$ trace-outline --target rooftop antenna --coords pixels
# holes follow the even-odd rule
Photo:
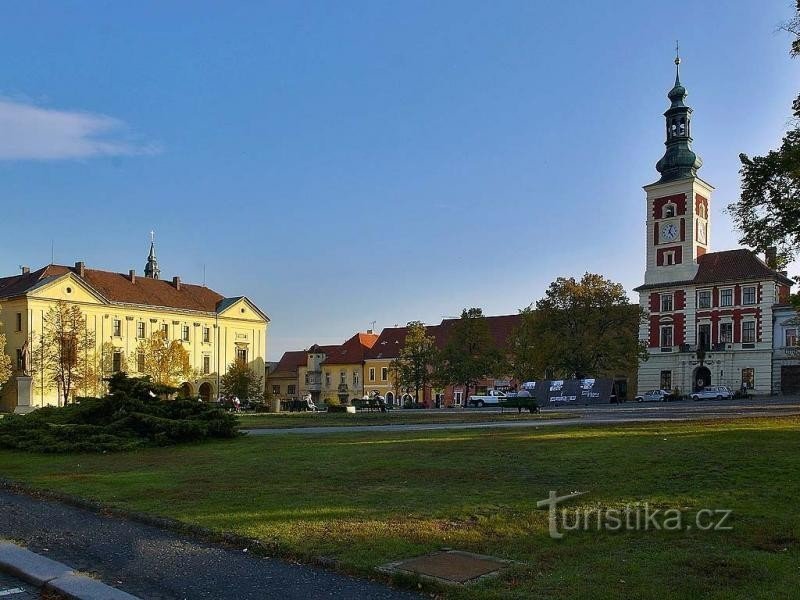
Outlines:
[[[54,263],[54,240],[51,239],[51,259],[50,264],[53,265]]]
[[[206,267],[205,262],[202,266],[203,274],[203,287],[206,287]]]
[[[375,327],[376,323],[376,321],[374,320],[370,322],[371,328],[370,326],[370,330],[374,332]]]

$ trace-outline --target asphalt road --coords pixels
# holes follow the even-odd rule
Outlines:
[[[397,590],[377,583],[357,579],[318,568],[258,557],[247,553],[200,541],[154,527],[66,505],[56,501],[0,490],[0,538],[7,538],[80,571],[96,575],[106,583],[147,600],[224,599],[247,600],[298,600],[342,598],[368,598],[378,600],[407,600],[421,596]],[[0,578],[0,591],[5,581]]]
[[[744,400],[734,400],[680,401],[664,403],[629,403],[621,405],[563,406],[556,409],[544,409],[545,414],[548,410],[573,413],[577,418],[508,421],[477,423],[446,423],[345,426],[328,426],[295,428],[249,429],[243,430],[250,435],[276,435],[280,434],[307,435],[346,433],[412,432],[434,430],[473,429],[537,428],[570,425],[589,425],[660,421],[681,421],[736,418],[762,416],[800,415],[800,398],[767,397]],[[462,409],[466,412],[500,412],[494,408]]]

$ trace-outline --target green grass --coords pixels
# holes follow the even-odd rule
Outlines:
[[[700,422],[504,430],[458,430],[417,433],[353,433],[319,436],[265,436],[112,455],[41,456],[8,451],[0,451],[0,474],[23,482],[265,540],[280,551],[300,557],[324,556],[338,559],[350,571],[365,572],[382,563],[447,547],[490,554],[524,562],[499,577],[466,589],[447,592],[449,598],[647,598],[663,596],[689,598],[786,598],[796,596],[800,572],[800,519],[796,510],[800,491],[800,417]],[[571,532],[561,541],[547,536],[547,514],[535,505],[551,491],[587,490],[591,492],[568,506],[617,506],[629,502],[647,502],[658,508],[678,507],[692,513],[702,508],[733,509],[732,532]]]
[[[475,411],[420,412],[415,410],[394,410],[386,413],[361,411],[354,414],[340,413],[311,412],[243,414],[239,416],[239,428],[285,428],[339,426],[422,424],[472,423],[565,418],[577,418],[577,414],[561,412],[547,412],[535,414],[524,412],[520,414],[513,410],[508,410],[503,413]]]

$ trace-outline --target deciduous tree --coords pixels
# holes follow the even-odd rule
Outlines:
[[[541,375],[582,378],[588,376],[607,376],[636,369],[639,360],[647,358],[646,345],[638,340],[638,329],[644,314],[638,305],[630,305],[623,286],[596,274],[586,273],[579,282],[573,278],[559,278],[549,286],[544,297],[522,312],[522,325],[512,337],[513,361],[522,368],[530,368],[533,376]]]
[[[0,389],[8,381],[12,373],[12,361],[10,356],[6,352],[6,347],[7,341],[4,333],[0,332]]]
[[[729,205],[728,210],[742,235],[740,242],[761,251],[773,246],[778,249],[779,264],[783,265],[795,257],[800,249],[800,95],[793,102],[793,124],[785,135],[779,148],[761,156],[750,157],[744,153],[740,154],[742,186],[741,196],[738,201]],[[798,0],[795,16],[781,27],[794,36],[790,52],[795,57],[800,56],[800,0]]]
[[[481,308],[463,309],[460,319],[453,324],[446,343],[439,356],[436,369],[436,380],[443,385],[463,385],[465,389],[465,396],[468,397],[470,392],[481,380],[504,370],[503,357],[495,345]]]
[[[418,321],[408,322],[404,345],[397,358],[391,362],[390,368],[395,377],[396,387],[414,389],[415,395],[415,402],[419,404],[419,392],[432,382],[433,376],[432,368],[435,363],[437,351],[434,338],[427,335],[427,330],[424,324]]]
[[[220,384],[222,393],[227,396],[233,396],[243,399],[254,399],[259,398],[262,394],[262,384],[263,378],[252,371],[246,362],[239,360],[230,365],[227,372],[222,376]]]
[[[57,385],[61,399],[65,405],[75,390],[80,389],[89,378],[93,377],[93,362],[95,350],[95,333],[88,330],[85,316],[77,305],[70,305],[63,301],[59,301],[50,308],[43,318],[43,330],[32,345],[32,364],[35,375],[42,378],[43,383],[48,386]]]
[[[144,355],[142,374],[148,376],[153,383],[162,386],[175,387],[183,381],[193,378],[194,372],[191,366],[189,354],[180,341],[176,340],[169,341],[166,333],[160,330],[153,332],[151,336],[141,341],[137,348],[137,352]]]

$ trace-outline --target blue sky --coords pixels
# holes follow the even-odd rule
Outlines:
[[[641,186],[658,178],[653,166],[663,152],[663,113],[674,77],[673,50],[676,38],[682,43],[682,76],[694,114],[694,148],[706,163],[699,174],[717,188],[712,206],[712,247],[717,250],[737,246],[724,206],[739,194],[738,152],[761,153],[778,144],[797,88],[799,63],[788,58],[789,39],[775,27],[792,14],[790,0],[697,2],[687,6],[661,2],[458,2],[139,2],[135,3],[5,2],[0,10],[0,187],[3,197],[0,274],[14,274],[21,263],[36,267],[49,263],[52,241],[56,262],[122,271],[145,266],[149,230],[155,229],[163,277],[202,282],[228,295],[248,295],[272,317],[269,359],[277,359],[284,350],[341,341],[375,321],[377,329],[418,319],[431,323],[476,305],[489,314],[510,314],[541,297],[548,283],[558,276],[600,272],[631,289],[643,280],[645,199]]]

